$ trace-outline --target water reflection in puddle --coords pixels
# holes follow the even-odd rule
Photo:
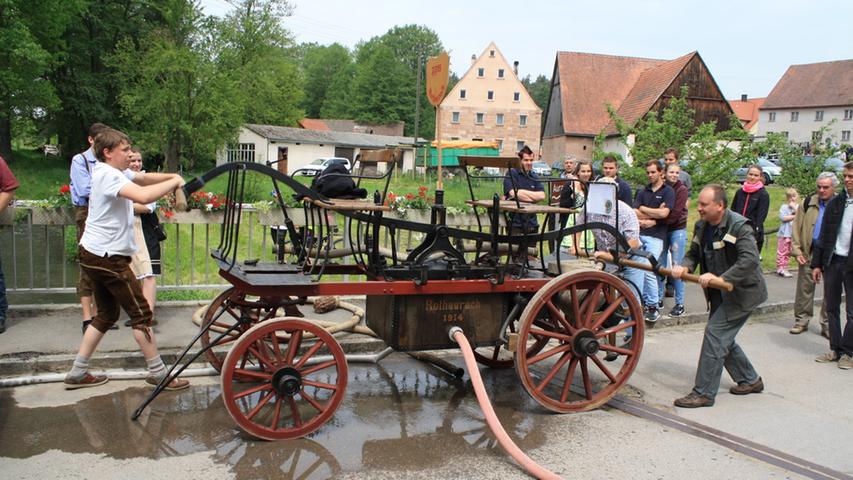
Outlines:
[[[342,472],[372,469],[405,471],[438,466],[455,457],[494,451],[494,455],[504,455],[489,432],[470,386],[403,355],[395,354],[380,365],[350,365],[348,388],[342,405],[329,422],[308,438],[288,441],[270,442],[255,440],[238,429],[223,407],[217,379],[196,379],[188,391],[163,393],[135,423],[128,418],[147,393],[148,389],[132,387],[113,393],[99,395],[93,388],[93,396],[72,405],[30,408],[18,406],[9,388],[0,392],[0,457],[27,458],[53,449],[71,453],[99,453],[119,459],[173,457],[212,450],[217,461],[230,466],[238,478],[257,478],[284,474],[289,478],[328,478]],[[523,450],[540,447],[545,439],[537,426],[546,414],[522,389],[514,370],[484,370],[484,380],[498,414],[506,429]],[[23,387],[45,389],[47,395],[66,395],[59,385]]]

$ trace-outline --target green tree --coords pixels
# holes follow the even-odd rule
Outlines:
[[[356,65],[352,63],[344,67],[343,71],[338,75],[331,79],[320,109],[320,117],[331,119],[344,119],[352,117],[355,113],[356,107],[353,97],[353,80],[356,74]]]
[[[406,77],[407,72],[404,66],[394,58],[393,50],[383,45],[376,45],[369,56],[357,65],[355,78],[353,80],[352,91],[355,107],[354,113],[355,119],[362,122],[381,123],[390,123],[405,119],[407,100],[408,89],[403,81]]]
[[[532,81],[530,75],[525,76],[521,81],[527,91],[531,96],[538,107],[544,111],[549,99],[550,93],[550,81],[546,76],[539,74],[534,81]]]
[[[245,122],[293,126],[304,114],[300,107],[303,95],[302,82],[298,66],[296,49],[288,31],[281,26],[281,21],[291,14],[291,6],[287,0],[233,0],[234,8],[218,26],[214,32],[221,46],[217,52],[220,68],[231,71],[239,83],[241,95],[232,101],[242,103],[245,112],[244,117]]]
[[[792,144],[787,138],[777,133],[769,134],[764,142],[756,143],[759,155],[775,154],[783,171],[777,182],[782,186],[795,188],[803,198],[816,193],[816,180],[818,175],[825,170],[835,171],[826,165],[826,160],[832,156],[835,152],[827,142],[829,132],[834,121],[819,129],[812,142],[812,149],[809,157],[804,157],[802,147]]]
[[[673,147],[679,150],[682,161],[686,160],[685,170],[691,174],[693,185],[704,185],[710,183],[728,184],[734,180],[734,170],[744,164],[751,153],[748,134],[740,127],[740,122],[734,117],[730,119],[731,129],[717,133],[715,122],[708,122],[695,126],[695,112],[687,103],[688,88],[683,85],[679,96],[674,98],[659,112],[651,111],[633,126],[628,126],[612,107],[608,106],[609,115],[633,158],[632,165],[624,164],[620,172],[628,181],[639,185],[646,184],[644,163],[651,159],[661,159],[667,148]],[[628,135],[634,135],[633,143],[628,142]]]
[[[73,16],[80,6],[78,1],[48,0],[37,2],[26,0],[0,0],[0,78],[0,155],[9,161],[13,161],[11,149],[13,126],[16,122],[28,123],[35,119],[44,120],[48,113],[59,107],[59,101],[55,89],[49,77],[50,70],[59,63],[60,57],[55,47]],[[24,124],[18,131],[28,130]]]
[[[405,134],[412,136],[418,135],[430,139],[434,137],[435,124],[434,111],[426,96],[425,83],[421,81],[421,91],[416,93],[419,56],[421,60],[421,73],[422,79],[427,57],[438,55],[444,48],[437,34],[432,30],[424,26],[411,24],[402,26],[396,26],[381,36],[372,38],[356,47],[356,63],[360,65],[372,56],[374,49],[381,45],[392,51],[392,58],[404,68],[395,71],[401,92],[390,93],[386,96],[396,98],[399,103],[388,108],[399,113],[399,120],[406,122]],[[419,132],[414,132],[414,120],[416,106],[420,111]]]
[[[115,79],[120,92],[119,99],[123,112],[135,125],[131,130],[145,147],[163,152],[167,171],[177,171],[181,160],[188,169],[200,160],[211,160],[224,142],[233,139],[243,119],[244,112],[239,80],[214,64],[214,58],[221,47],[215,39],[199,34],[213,28],[203,17],[196,3],[184,0],[166,0],[159,8],[166,25],[151,32],[139,47],[128,39],[120,43],[107,61],[116,71]]]
[[[327,46],[312,46],[307,48],[304,54],[303,65],[305,84],[305,94],[303,106],[307,116],[311,118],[321,118],[321,113],[333,82],[340,81],[339,76],[351,74],[350,66],[354,64],[349,50],[337,43]]]

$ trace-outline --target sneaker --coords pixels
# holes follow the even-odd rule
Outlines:
[[[685,312],[684,306],[681,304],[676,304],[670,311],[668,315],[670,317],[678,317],[682,316]]]
[[[789,272],[785,270],[779,270],[778,272],[777,270],[777,275],[784,278],[791,278],[792,276],[793,275]]]
[[[815,361],[819,363],[830,363],[839,361],[838,354],[834,351],[830,351],[815,358]]]
[[[730,388],[730,393],[737,395],[745,395],[755,393],[760,393],[764,390],[764,385],[761,376],[757,381],[751,384],[744,382]]]
[[[806,325],[800,324],[795,324],[789,331],[790,334],[794,334],[795,335],[800,334],[808,330],[808,327],[806,323]]]
[[[838,361],[838,368],[846,370],[853,368],[853,356],[844,354]]]
[[[692,392],[684,397],[675,400],[673,405],[683,408],[690,408],[709,407],[714,405],[715,400],[698,394],[694,392]]]
[[[660,318],[660,314],[657,307],[652,306],[648,306],[644,316],[645,322],[653,324]]]
[[[661,298],[658,303],[657,308],[660,310],[664,308],[664,302]]]
[[[178,378],[174,378],[169,384],[164,387],[164,390],[169,390],[171,391],[184,389],[189,387],[190,385],[189,381],[184,379]],[[159,378],[152,376],[148,376],[145,380],[146,383],[156,387],[160,382]]]
[[[73,390],[83,388],[98,386],[107,383],[110,379],[105,375],[93,375],[88,372],[86,372],[83,377],[76,379],[65,378],[64,383],[65,390]]]

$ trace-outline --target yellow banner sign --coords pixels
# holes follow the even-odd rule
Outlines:
[[[429,58],[426,67],[426,86],[428,99],[432,105],[437,107],[444,98],[448,84],[449,72],[449,57],[446,52],[442,52],[438,56]]]

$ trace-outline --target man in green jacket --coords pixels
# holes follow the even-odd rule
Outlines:
[[[767,299],[767,289],[762,273],[752,225],[745,217],[728,210],[725,190],[719,185],[712,184],[702,188],[696,204],[701,219],[695,224],[693,238],[681,265],[672,269],[673,277],[680,278],[684,272],[692,272],[698,265],[701,273],[699,279],[710,304],[710,313],[704,336],[694,387],[691,393],[674,401],[675,406],[686,408],[706,407],[714,405],[724,366],[737,385],[730,388],[731,394],[742,395],[761,392],[764,388],[763,382],[735,338],[753,310]],[[713,279],[719,279],[735,285],[732,292],[707,288]]]
[[[822,172],[816,180],[817,188],[816,193],[800,204],[797,210],[793,224],[792,243],[792,252],[798,263],[798,270],[794,311],[795,325],[788,331],[792,334],[799,334],[808,330],[809,319],[813,316],[815,283],[812,278],[810,264],[813,242],[819,237],[821,222],[825,207],[835,194],[839,181],[835,173],[831,172]],[[829,337],[825,304],[822,301],[819,316],[821,334],[828,339]]]

